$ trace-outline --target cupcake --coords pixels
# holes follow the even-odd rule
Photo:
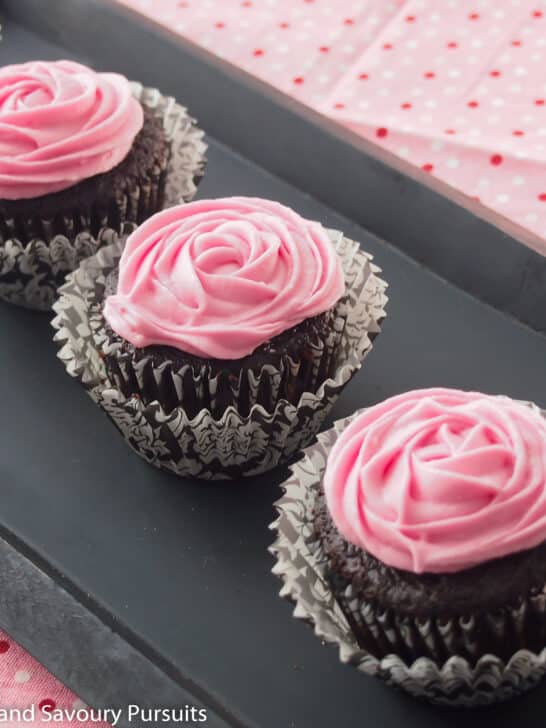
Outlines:
[[[356,414],[340,432],[332,431],[309,454],[287,485],[286,508],[282,504],[279,531],[302,533],[302,522],[306,536],[297,559],[278,543],[274,551],[281,556],[278,568],[296,602],[305,593],[304,608],[315,623],[324,625],[338,609],[344,627],[326,628],[328,636],[341,644],[347,659],[421,696],[445,702],[474,704],[509,697],[536,682],[546,668],[546,421],[538,408],[503,397],[445,389],[431,389],[405,393]],[[314,598],[320,592],[308,584],[310,571],[301,571],[312,562],[314,575],[331,597]],[[297,509],[296,486],[300,487],[304,510]],[[289,511],[293,522],[282,527]]]
[[[2,67],[0,74],[0,296],[16,302],[26,303],[22,286],[55,288],[78,260],[74,250],[88,255],[101,228],[119,230],[125,222],[140,223],[164,206],[167,178],[173,166],[180,167],[180,149],[173,155],[173,141],[178,146],[192,130],[184,124],[169,128],[172,104],[158,98],[147,100],[154,95],[115,73],[99,73],[72,61],[37,62]],[[192,193],[202,171],[202,141],[193,140],[194,152],[188,173]],[[46,307],[51,297],[49,289],[38,302],[38,307]]]
[[[253,198],[230,198],[195,202],[157,213],[129,237],[118,267],[108,278],[102,308],[104,338],[98,342],[108,375],[125,396],[137,396],[145,403],[158,401],[167,413],[181,405],[190,417],[207,408],[218,419],[231,406],[244,417],[255,404],[272,411],[280,398],[296,403],[304,390],[313,392],[335,370],[335,352],[343,334],[347,305],[342,263],[325,229],[277,203]]]
[[[100,401],[138,451],[154,452],[149,459],[180,474],[196,468],[203,477],[222,477],[268,469],[290,455],[313,436],[340,390],[360,366],[384,317],[384,284],[376,275],[377,270],[355,243],[275,202],[252,198],[237,197],[195,202],[157,213],[129,236],[124,246],[114,247],[88,265],[62,292],[55,324],[61,341],[69,341],[73,355],[81,362],[81,342],[73,341],[70,329],[85,317],[90,334],[85,344],[96,372],[84,375],[87,380],[101,385]],[[146,443],[146,449],[136,444],[130,407],[162,427],[161,444]],[[117,416],[103,398],[109,390],[126,412]]]

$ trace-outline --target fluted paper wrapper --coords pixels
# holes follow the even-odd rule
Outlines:
[[[276,539],[270,550],[277,559],[272,571],[284,581],[279,595],[295,602],[294,616],[311,624],[317,636],[324,641],[338,645],[341,661],[352,665],[367,675],[379,677],[390,685],[403,689],[414,696],[438,704],[465,707],[484,705],[505,700],[521,693],[536,685],[546,673],[546,647],[539,654],[523,649],[517,650],[507,662],[492,654],[484,655],[472,663],[456,653],[445,662],[437,662],[426,656],[409,663],[393,652],[379,659],[359,646],[352,630],[326,578],[327,558],[313,534],[313,513],[316,501],[321,492],[321,484],[328,454],[339,434],[353,417],[336,422],[334,428],[318,435],[318,443],[305,450],[302,459],[293,466],[291,476],[283,483],[284,495],[276,504],[279,516],[271,526],[276,533]],[[513,629],[522,628],[525,613],[538,610],[546,621],[546,588],[511,609],[507,608],[505,618]],[[407,620],[401,620],[397,625],[395,621],[383,626],[391,641],[404,638],[408,631]],[[381,619],[379,612],[369,616],[370,629],[382,631]],[[427,622],[418,623],[422,639],[427,640]],[[449,625],[445,624],[445,645],[450,645]]]
[[[385,316],[386,284],[378,275],[379,270],[357,244],[336,231],[329,232],[341,258],[346,280],[347,308],[343,334],[336,351],[337,363],[334,374],[323,382],[316,391],[303,392],[296,404],[280,399],[273,410],[255,404],[244,417],[232,406],[216,419],[209,409],[203,409],[191,418],[180,405],[167,412],[156,401],[146,405],[138,396],[126,397],[108,377],[97,341],[97,332],[93,330],[95,318],[89,313],[96,301],[101,299],[107,277],[117,266],[123,245],[123,240],[100,250],[68,277],[54,306],[56,315],[52,325],[58,330],[54,338],[61,346],[59,354],[69,374],[80,379],[90,395],[107,413],[133,449],[151,464],[179,475],[218,479],[262,473],[288,460],[313,439],[343,388],[360,367]]]
[[[132,92],[142,105],[161,118],[170,147],[170,156],[166,173],[153,175],[117,202],[117,214],[122,221],[150,216],[162,208],[192,200],[204,172],[206,145],[203,140],[204,132],[197,127],[185,108],[176,102],[174,98],[164,96],[157,90],[132,82]],[[96,252],[99,247],[99,240],[86,231],[73,235],[73,218],[66,218],[63,232],[43,239],[35,237],[27,243],[22,243],[14,237],[0,244],[0,298],[17,305],[40,310],[49,310],[55,298],[57,289],[64,281],[66,274],[76,269],[80,262]],[[92,215],[99,220],[103,219],[104,227],[112,226],[106,211],[96,211]],[[44,232],[51,228],[51,221],[43,219],[41,224]]]

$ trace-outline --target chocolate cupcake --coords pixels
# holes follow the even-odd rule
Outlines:
[[[36,297],[35,288],[55,289],[84,253],[94,252],[93,241],[104,227],[119,230],[127,222],[138,224],[164,206],[167,178],[172,164],[174,135],[168,135],[165,109],[144,103],[142,88],[130,83],[125,77],[112,73],[98,73],[80,64],[69,61],[33,62],[1,68],[0,135],[0,296],[12,302],[33,305],[30,295],[25,299],[24,287],[37,298],[37,308],[51,304],[50,290]],[[199,179],[202,169],[194,164],[192,184]]]
[[[126,239],[119,239],[84,262],[61,289],[53,324],[68,373],[79,378],[93,399],[106,411],[132,447],[149,462],[175,473],[206,478],[228,478],[261,473],[289,459],[314,437],[341,391],[362,364],[385,316],[385,286],[369,256],[354,242],[273,202],[248,197],[194,202],[155,214]]]
[[[72,237],[85,230],[95,236],[103,226],[118,229],[123,222],[141,222],[162,207],[169,149],[161,120],[134,99],[129,81],[123,76],[112,73],[99,73],[72,61],[42,62],[38,61],[0,68],[2,144],[0,151],[0,244],[13,237],[24,244],[35,238],[50,241],[57,233]]]
[[[296,548],[275,548],[288,589],[297,601],[304,595],[305,608],[316,624],[325,624],[334,604],[346,619],[348,633],[340,639],[340,629],[334,639],[343,646],[347,659],[419,695],[443,702],[474,704],[505,698],[530,686],[545,672],[546,630],[546,421],[538,408],[503,397],[445,389],[432,389],[405,393],[356,414],[339,433],[325,434],[287,485],[286,507],[281,507],[280,531],[300,534]],[[304,586],[313,570],[333,596],[328,607],[313,602],[313,585]],[[298,475],[302,491],[301,500],[294,493]],[[287,513],[294,521],[283,529]]]
[[[157,401],[167,413],[181,405],[191,418],[204,408],[219,419],[229,406],[245,417],[256,404],[271,412],[281,398],[296,403],[304,391],[314,392],[336,369],[336,349],[343,333],[347,307],[342,263],[325,229],[277,203],[253,198],[230,198],[198,202],[158,213],[129,237],[117,271],[108,277],[104,300],[97,303],[104,317],[104,326],[96,338],[109,376],[126,397],[137,396],[146,404]]]

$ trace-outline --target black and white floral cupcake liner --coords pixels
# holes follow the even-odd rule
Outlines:
[[[317,390],[304,392],[296,404],[280,399],[272,411],[255,404],[244,416],[231,406],[217,419],[205,408],[190,418],[181,405],[167,412],[156,401],[146,405],[139,397],[125,395],[108,376],[103,361],[97,328],[101,323],[93,313],[95,302],[102,299],[107,277],[117,267],[123,246],[123,238],[118,240],[83,262],[62,287],[54,307],[56,315],[52,325],[58,330],[55,336],[61,347],[59,354],[69,374],[80,379],[90,395],[109,416],[134,450],[151,464],[179,475],[219,479],[262,473],[288,460],[313,439],[343,388],[359,369],[385,317],[386,283],[378,276],[379,270],[357,244],[336,231],[330,231],[332,241],[341,258],[345,274],[348,305],[341,341],[336,349],[337,363],[334,374],[321,383]]]
[[[142,184],[118,202],[120,219],[134,219],[153,214],[161,207],[161,196],[165,207],[189,201],[194,197],[206,164],[204,134],[184,107],[171,97],[163,96],[157,89],[144,87],[141,83],[131,82],[133,94],[143,106],[162,119],[167,140],[170,145],[170,156],[165,181],[159,173]],[[47,239],[35,238],[24,244],[14,237],[0,243],[0,298],[17,305],[40,310],[49,310],[55,298],[57,289],[64,281],[66,274],[75,269],[83,259],[95,253],[99,247],[98,240],[87,232],[72,235],[73,222],[71,218],[66,220],[66,230]],[[50,226],[50,221],[43,219],[42,226],[46,232]]]
[[[410,663],[394,653],[378,658],[360,647],[326,577],[327,559],[313,533],[313,513],[317,498],[321,495],[321,483],[329,452],[341,432],[351,420],[351,416],[335,423],[333,428],[318,435],[317,443],[306,449],[302,458],[292,468],[291,476],[283,483],[284,496],[275,504],[279,515],[270,528],[276,532],[276,539],[270,550],[277,559],[272,571],[284,581],[279,594],[295,603],[294,616],[308,622],[321,640],[338,645],[341,661],[352,665],[367,675],[378,677],[390,685],[403,689],[414,696],[437,704],[468,707],[488,704],[505,700],[522,693],[536,685],[546,673],[546,647],[537,654],[525,649],[517,650],[507,662],[492,654],[483,655],[472,664],[460,655],[455,654],[442,664],[424,656]],[[399,639],[411,638],[406,623],[384,625],[378,615],[370,615],[370,629],[384,632],[388,627]],[[528,610],[540,610],[546,616],[546,589],[530,596]],[[526,609],[520,604],[509,612],[512,626],[522,623]],[[421,639],[427,639],[427,621],[417,624]],[[449,644],[449,630],[446,624],[445,644]]]

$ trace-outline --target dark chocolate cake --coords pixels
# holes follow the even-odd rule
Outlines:
[[[64,234],[71,237],[84,230],[96,235],[102,227],[108,226],[118,230],[122,222],[140,223],[162,207],[167,167],[169,159],[169,147],[161,119],[144,106],[144,123],[125,159],[115,167],[107,172],[93,176],[61,191],[39,197],[16,200],[0,200],[0,243],[9,238],[16,238],[24,243],[36,237],[49,241],[55,234]]]
[[[411,660],[424,656],[434,659],[446,659],[452,654],[462,655],[471,660],[489,652],[507,659],[518,649],[528,649],[539,652],[546,644],[546,620],[539,606],[544,600],[542,593],[546,578],[546,542],[534,548],[482,563],[475,567],[449,574],[435,573],[418,574],[388,566],[369,553],[348,542],[340,535],[329,513],[325,499],[323,495],[316,502],[313,527],[316,540],[326,559],[326,576],[339,604],[348,620],[360,645],[379,658],[392,652]],[[522,611],[522,619],[517,629],[512,618],[512,611]],[[501,627],[505,638],[500,643],[498,637]]]

